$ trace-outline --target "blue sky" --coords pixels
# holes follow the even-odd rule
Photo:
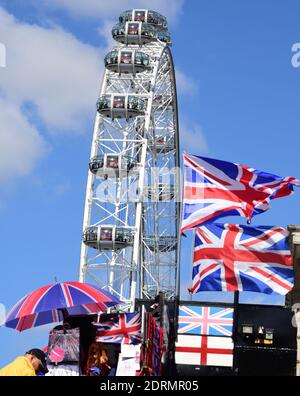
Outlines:
[[[253,0],[247,2],[243,0],[173,0],[132,1],[70,0],[0,0],[0,42],[5,43],[7,54],[7,68],[0,68],[0,211],[1,259],[0,302],[9,308],[27,292],[45,284],[53,282],[56,276],[60,281],[77,279],[86,178],[96,101],[103,70],[103,56],[111,48],[110,29],[121,11],[132,8],[149,8],[159,11],[168,17],[173,41],[172,50],[176,68],[178,85],[182,147],[189,152],[241,163],[279,175],[300,177],[299,158],[299,110],[300,70],[291,66],[292,45],[300,40],[300,30],[298,20],[300,5],[297,0]],[[47,342],[47,329],[42,328],[20,334],[10,329],[0,328],[0,366],[32,347],[43,347]],[[254,219],[253,224],[279,225],[300,224],[299,190],[293,196],[272,202],[272,210]],[[191,238],[184,240],[182,265],[182,297],[187,298],[185,291],[190,281]],[[240,299],[262,303],[281,303],[283,299],[247,293]],[[201,298],[213,298],[204,292]],[[230,299],[230,295],[212,297]]]

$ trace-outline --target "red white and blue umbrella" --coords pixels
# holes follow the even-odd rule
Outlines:
[[[23,297],[11,310],[7,316],[4,326],[12,328],[21,331],[46,324],[61,321],[63,320],[63,310],[70,315],[79,315],[94,314],[105,311],[107,308],[115,306],[122,302],[111,294],[95,286],[78,282],[62,282],[42,287]]]

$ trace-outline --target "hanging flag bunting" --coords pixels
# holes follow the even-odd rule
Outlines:
[[[160,376],[162,373],[162,361],[164,349],[163,336],[163,329],[155,319],[152,312],[147,312],[147,323],[145,335],[145,342],[144,347],[142,352],[143,368],[143,375],[148,376]]]
[[[193,285],[189,292],[196,293],[202,291],[249,291],[269,294],[276,293],[284,295],[292,289],[294,280],[293,273],[292,260],[288,244],[288,231],[281,227],[262,226],[258,227],[243,226],[234,224],[225,224],[211,223],[199,227],[195,232],[195,240],[193,260]]]
[[[219,160],[184,154],[184,164],[185,172],[183,206],[182,233],[186,230],[197,226],[208,221],[213,221],[221,217],[235,215],[241,216],[247,218],[249,223],[254,215],[260,214],[270,208],[270,200],[290,195],[293,193],[293,186],[300,186],[300,181],[292,177],[282,178],[278,176],[241,165]]]
[[[178,335],[178,341],[176,342],[175,359],[176,364],[204,366],[232,367],[233,363],[233,340],[229,337],[222,337],[187,335]]]
[[[212,307],[204,306],[194,306],[183,305],[179,306],[178,329],[178,334],[186,334],[224,336],[230,337],[232,335],[233,319],[233,308]]]

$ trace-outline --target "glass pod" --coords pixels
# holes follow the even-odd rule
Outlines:
[[[112,35],[115,40],[123,44],[128,45],[143,45],[157,40],[157,35],[158,33],[154,27],[149,24],[141,22],[127,22],[115,25],[112,30]]]
[[[143,115],[145,111],[146,107],[146,102],[145,98],[139,96],[133,95],[126,95],[113,94],[109,95],[103,95],[98,99],[97,104],[97,111],[103,116],[113,118],[124,118],[128,119],[139,115]]]
[[[120,73],[125,73],[125,74],[129,73],[134,74],[143,72],[149,69],[150,64],[150,60],[149,56],[141,51],[133,50],[114,50],[107,54],[104,60],[105,66],[109,70],[113,72]]]
[[[104,154],[92,158],[89,164],[89,168],[92,173],[100,177],[111,178],[116,178],[127,177],[129,173],[134,171],[138,172],[137,160],[133,158],[123,154]]]
[[[119,20],[120,23],[124,23],[134,21],[141,22],[145,22],[151,25],[157,29],[158,30],[166,30],[168,29],[166,17],[156,12],[151,10],[141,9],[131,9],[133,10],[128,10],[124,12],[120,15]]]
[[[93,226],[86,228],[83,234],[83,242],[88,246],[95,249],[102,250],[109,250],[122,249],[133,244],[133,238],[134,236],[133,229],[128,227],[121,227],[113,225],[102,225],[100,226]]]

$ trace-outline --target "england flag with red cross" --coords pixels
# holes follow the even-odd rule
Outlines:
[[[210,223],[196,229],[193,262],[193,284],[190,292],[195,293],[203,291],[249,291],[270,294],[274,293],[285,295],[292,289],[294,280],[292,261],[288,241],[288,232],[284,227],[268,226],[252,227],[243,225]]]
[[[176,343],[175,356],[175,360],[176,364],[204,366],[232,367],[233,363],[233,342],[231,338],[227,337],[200,336],[192,335],[178,335],[178,339]]]

